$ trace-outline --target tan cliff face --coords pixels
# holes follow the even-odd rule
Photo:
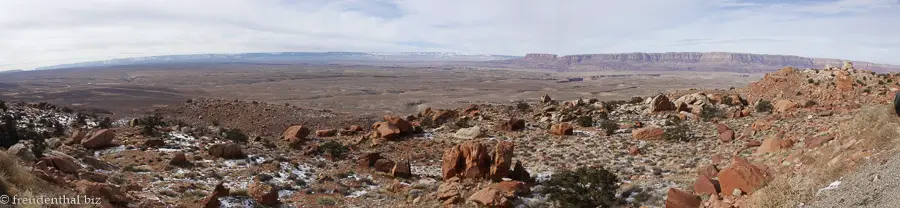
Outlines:
[[[537,53],[527,54],[524,58],[504,61],[504,63],[536,68],[554,69],[558,71],[609,71],[622,70],[645,71],[713,71],[746,72],[766,72],[775,69],[790,66],[800,68],[821,68],[827,65],[840,66],[846,60],[834,59],[812,58],[787,55],[775,55],[740,53],[718,52],[703,53],[699,52],[670,52],[668,53],[631,53],[574,55],[558,56],[554,54],[543,54]],[[853,61],[855,68],[877,71],[893,71],[900,70],[900,66],[865,62]]]

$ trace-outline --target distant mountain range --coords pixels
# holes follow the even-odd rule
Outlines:
[[[397,64],[410,63],[445,63],[453,65],[510,68],[542,69],[563,72],[618,71],[710,71],[746,73],[769,72],[788,66],[800,68],[822,68],[828,65],[840,67],[847,60],[803,57],[790,55],[774,55],[724,52],[680,52],[658,53],[627,53],[570,55],[560,56],[553,54],[532,53],[521,56],[442,52],[408,52],[386,53],[344,52],[281,52],[275,53],[207,54],[154,56],[135,58],[128,58],[68,64],[37,68],[36,70],[71,68],[81,68],[149,64],[194,63],[256,63],[295,64],[299,63],[310,64],[349,63]],[[856,68],[880,72],[889,72],[900,71],[900,66],[859,61],[852,61]]]
[[[553,70],[562,72],[583,71],[716,71],[749,73],[758,72],[769,72],[788,66],[800,68],[822,68],[828,65],[839,67],[847,60],[818,58],[811,58],[788,55],[774,55],[720,52],[670,52],[668,53],[628,53],[573,55],[560,56],[553,54],[528,54],[523,58],[488,62],[501,67],[526,68],[535,68]],[[859,61],[851,61],[855,68],[881,72],[887,72],[900,71],[900,66],[896,65],[881,64]]]
[[[127,58],[67,64],[36,68],[35,70],[40,70],[70,68],[78,68],[101,67],[146,64],[181,63],[232,63],[236,62],[247,63],[324,63],[338,61],[362,61],[385,62],[435,62],[484,61],[503,60],[521,58],[521,56],[512,56],[466,53],[440,52],[408,52],[386,53],[342,52],[278,52],[276,53],[251,53],[229,54],[208,54],[176,55],[156,56],[132,58]]]

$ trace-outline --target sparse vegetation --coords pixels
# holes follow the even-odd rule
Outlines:
[[[569,170],[565,170],[555,173],[552,178],[544,183],[546,192],[550,200],[555,202],[561,207],[582,207],[586,208],[603,207],[612,207],[617,204],[615,197],[618,179],[616,175],[609,171],[601,167],[595,168],[581,167],[573,171]]]
[[[592,127],[594,122],[592,117],[585,115],[581,116],[579,116],[576,121],[576,122],[579,126],[586,127]]]
[[[320,197],[316,198],[316,203],[320,205],[322,205],[333,206],[337,204],[336,200],[334,198],[325,196]]]
[[[141,134],[148,136],[154,136],[158,135],[157,127],[161,127],[166,125],[161,116],[156,114],[149,114],[137,119],[137,123],[141,126]]]
[[[610,120],[604,120],[600,122],[600,127],[605,131],[607,135],[611,135],[615,133],[616,130],[618,130],[619,126],[617,123]]]
[[[755,108],[757,112],[771,112],[773,108],[773,106],[770,101],[765,100],[761,100],[756,104]]]
[[[690,127],[684,122],[680,120],[674,119],[676,120],[670,120],[673,124],[671,128],[666,129],[664,133],[664,138],[671,141],[677,141],[684,142],[693,140],[693,136],[690,132]]]
[[[868,88],[868,87],[862,90],[864,91],[862,92],[867,93],[871,93],[871,88]]]
[[[4,111],[8,109],[4,101],[0,101],[0,110]]]
[[[722,99],[721,103],[727,105],[732,105],[733,101],[732,97],[730,96],[724,96]]]
[[[98,127],[101,128],[111,128],[112,126],[112,122],[110,118],[109,117],[105,117],[98,123]]]
[[[516,108],[521,111],[526,112],[530,109],[530,107],[528,103],[519,101],[516,105]]]
[[[227,128],[222,130],[222,135],[225,139],[230,140],[236,142],[247,142],[249,138],[249,136],[245,134],[242,130],[234,128]]]
[[[806,81],[811,84],[815,82],[812,78],[810,78]]]
[[[332,141],[327,141],[319,146],[318,148],[318,152],[330,155],[336,158],[343,158],[349,150],[349,148],[338,142]]]
[[[707,121],[712,121],[713,119],[724,118],[725,116],[724,112],[716,107],[711,105],[707,106],[705,106],[702,108],[700,116],[702,120]]]
[[[803,105],[806,107],[811,107],[817,105],[817,104],[818,103],[813,100],[807,100],[805,104]]]

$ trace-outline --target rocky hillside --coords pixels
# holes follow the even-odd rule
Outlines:
[[[668,53],[634,53],[573,55],[559,56],[552,54],[527,54],[525,58],[491,62],[512,66],[548,69],[560,71],[687,71],[713,71],[749,73],[754,72],[768,72],[774,69],[791,66],[799,68],[822,68],[828,66],[841,66],[845,60],[802,57],[798,56],[716,52],[705,53],[695,52],[672,52]],[[854,61],[856,68],[879,72],[898,71],[900,66]]]
[[[900,76],[876,73],[848,68],[808,69],[783,68],[746,87],[727,90],[684,90],[623,101],[606,101],[594,99],[555,100],[548,94],[533,102],[481,104],[455,109],[424,109],[412,115],[385,115],[376,119],[255,102],[216,100],[190,100],[141,117],[112,121],[44,103],[0,102],[0,185],[0,194],[23,196],[53,196],[79,194],[99,198],[102,207],[611,207],[793,207],[821,200],[818,193],[832,191],[841,178],[861,164],[881,164],[896,145],[900,120],[887,104],[897,90]]]

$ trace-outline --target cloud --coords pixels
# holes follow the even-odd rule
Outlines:
[[[200,0],[188,1],[154,0],[148,1],[126,0],[39,1],[25,0],[0,0],[0,54],[0,70],[16,69],[115,58],[173,54],[296,51],[370,51],[374,52],[427,51],[471,52],[517,55],[532,52],[568,54],[633,52],[718,51],[781,54],[862,60],[885,63],[900,64],[896,56],[900,50],[900,28],[893,26],[900,21],[900,4],[895,0],[810,0],[788,1],[764,0],[640,0],[618,1],[573,0],[561,1],[527,0],[297,0]]]

